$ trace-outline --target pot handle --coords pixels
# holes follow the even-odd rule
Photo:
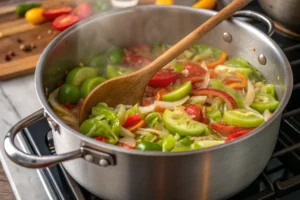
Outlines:
[[[38,156],[27,154],[23,152],[17,148],[14,142],[15,137],[19,131],[20,132],[23,129],[32,124],[45,118],[43,109],[42,109],[38,111],[25,118],[13,126],[8,132],[5,137],[4,142],[4,149],[8,157],[15,163],[25,167],[32,168],[42,168],[51,166],[60,162],[77,158],[82,156],[82,151],[81,149],[71,152],[59,155],[43,156]]]
[[[233,16],[236,17],[245,17],[253,19],[263,23],[267,25],[268,29],[268,30],[267,34],[271,37],[273,34],[275,30],[275,27],[273,21],[269,18],[264,15],[254,11],[246,10],[236,12]]]

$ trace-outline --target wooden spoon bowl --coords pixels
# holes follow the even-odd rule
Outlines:
[[[182,53],[198,40],[215,27],[223,21],[225,20],[253,0],[234,0],[233,2],[219,12],[197,28],[183,39],[173,46],[151,63],[145,67],[133,73],[112,79],[105,82],[96,87],[85,99],[81,108],[79,120],[80,124],[86,119],[87,119],[92,109],[96,104],[100,102],[104,102],[113,107],[119,104],[125,104],[132,105],[138,102],[142,99],[145,89],[149,81],[155,74],[159,70]]]

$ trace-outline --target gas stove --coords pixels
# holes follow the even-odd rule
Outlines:
[[[251,199],[256,200],[276,199],[281,200],[295,200],[300,198],[300,109],[298,102],[298,97],[300,94],[300,76],[296,74],[300,74],[300,42],[296,38],[288,37],[283,33],[276,31],[272,38],[283,49],[291,64],[294,76],[294,84],[293,93],[289,102],[284,112],[281,123],[280,132],[274,152],[267,166],[258,178],[244,190],[233,197],[229,200]],[[33,174],[31,178],[35,181],[35,185],[29,193],[36,194],[34,199],[74,200],[100,200],[98,198],[84,189],[71,178],[61,164],[48,168],[35,170],[36,173],[29,169],[22,169],[23,173],[29,173]],[[53,143],[52,133],[47,121],[43,120],[28,127],[22,131],[20,143],[23,148],[29,153],[37,155],[48,155],[55,154],[55,149]],[[9,175],[14,191],[19,194],[18,198],[23,199],[27,199],[30,195],[22,197],[21,193],[17,191],[22,189],[20,186],[16,187],[18,176]],[[246,9],[254,10],[263,13],[257,3],[252,3]],[[254,26],[266,32],[266,28],[261,24],[257,22],[251,22]],[[23,194],[27,193],[22,191]]]

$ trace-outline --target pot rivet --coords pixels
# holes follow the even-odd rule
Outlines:
[[[222,36],[224,41],[225,41],[229,43],[232,41],[232,35],[230,33],[226,32],[224,32]]]
[[[99,163],[100,165],[101,166],[106,167],[110,164],[109,163],[106,159],[100,159]]]
[[[88,154],[84,156],[84,159],[90,162],[94,161],[93,160],[93,156],[89,154]]]
[[[267,61],[266,57],[262,54],[261,54],[258,56],[258,60],[261,65],[266,65]]]

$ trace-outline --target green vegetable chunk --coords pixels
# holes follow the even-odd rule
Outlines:
[[[80,86],[81,86],[86,79],[92,78],[97,76],[97,73],[95,69],[90,67],[78,67],[76,68],[75,68],[69,72],[66,79],[66,83],[75,85],[79,87]]]
[[[129,68],[119,66],[115,65],[107,65],[107,69],[106,70],[107,76],[109,79],[113,78],[127,74],[128,74],[134,71],[135,70],[133,70]]]
[[[121,128],[120,121],[117,116],[117,114],[113,111],[107,108],[92,107],[92,116],[95,117],[100,117],[105,119],[111,127],[112,131],[116,134],[119,135],[120,129]]]
[[[109,63],[113,64],[117,64],[121,63],[122,59],[124,58],[125,54],[122,48],[114,46],[112,47],[107,51],[106,55],[108,59]]]
[[[275,88],[273,84],[269,84],[265,85],[264,89],[264,93],[265,93],[275,98]]]
[[[264,120],[263,116],[255,112],[244,109],[236,109],[234,110],[224,111],[223,119],[226,124],[232,125],[245,128],[251,128],[256,127],[263,123],[264,121]]]
[[[89,78],[84,81],[81,87],[81,96],[82,98],[86,98],[88,95],[92,90],[103,82],[107,80],[106,79],[102,77],[92,77],[94,78]]]
[[[16,8],[16,13],[19,17],[23,17],[27,11],[33,8],[36,8],[41,6],[41,4],[37,3],[33,3],[29,4],[19,4]]]
[[[74,85],[68,84],[63,84],[59,89],[58,94],[58,98],[59,102],[63,104],[67,103],[71,103],[74,104],[78,102],[80,98],[80,91],[78,87]]]
[[[266,110],[273,111],[275,111],[278,106],[279,106],[279,102],[272,96],[268,94],[258,93],[258,95],[257,93],[253,102],[250,107],[256,110],[261,113],[262,113]]]
[[[179,100],[183,98],[188,95],[191,91],[192,87],[191,81],[189,81],[181,85],[177,88],[171,92],[166,94],[162,96],[162,99],[165,101],[169,101],[171,102]]]
[[[143,151],[161,151],[162,149],[162,148],[159,144],[151,142],[145,141],[143,141],[139,143],[136,147],[136,149]]]
[[[89,62],[89,66],[93,68],[97,71],[97,75],[99,76],[103,76],[105,74],[107,62],[107,59],[105,55],[96,55],[98,56],[94,56]]]
[[[167,152],[172,150],[177,140],[176,139],[173,135],[170,134],[168,135],[163,139],[162,144],[162,148],[163,152]]]
[[[178,113],[172,112],[169,110],[165,110],[164,114],[163,115],[163,121],[167,129],[174,134],[177,133],[181,136],[199,136],[203,134],[207,128],[207,125],[201,123],[191,119]]]

